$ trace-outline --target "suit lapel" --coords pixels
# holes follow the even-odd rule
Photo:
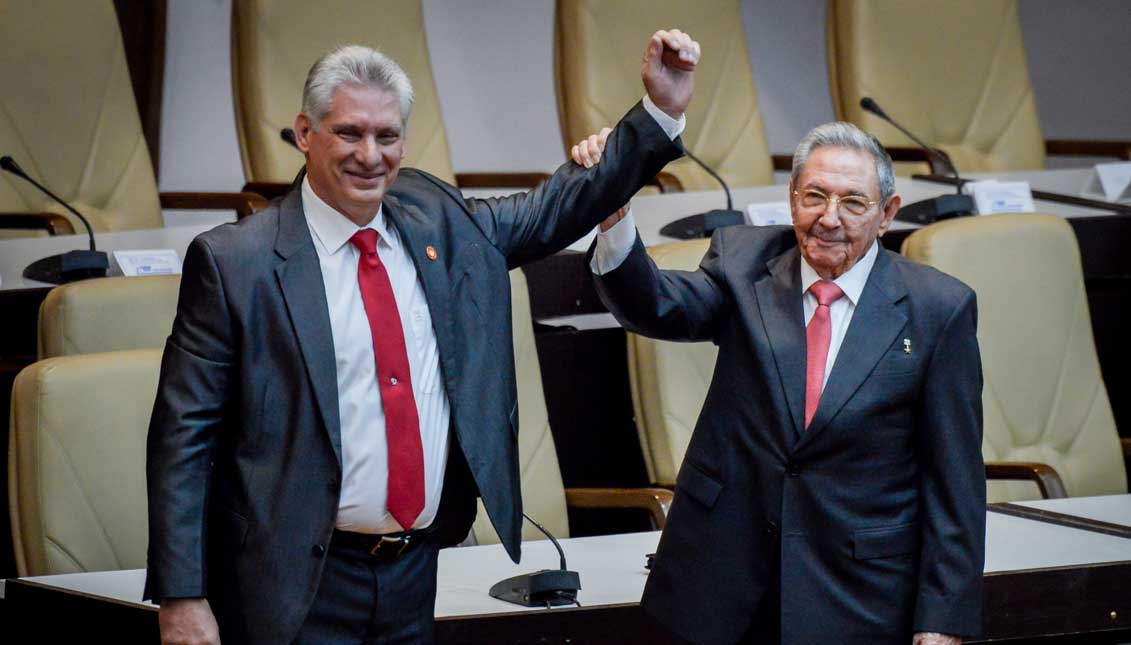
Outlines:
[[[402,203],[394,195],[385,195],[384,206],[386,219],[399,233],[408,255],[413,261],[424,290],[435,334],[446,390],[451,398],[458,391],[455,386],[459,377],[458,364],[453,355],[454,324],[452,312],[446,309],[451,304],[449,271],[454,249],[443,241],[447,239],[440,225],[441,218],[428,216],[416,206]],[[429,254],[429,249],[433,250],[434,256]]]
[[[876,364],[885,354],[908,320],[897,304],[907,293],[885,250],[881,249],[864,288],[811,423],[796,448],[800,449],[824,428],[866,380]]]
[[[274,251],[283,261],[274,269],[297,339],[320,413],[339,464],[341,459],[340,423],[334,346],[324,285],[319,260],[302,210],[301,191],[291,190],[280,205],[279,230]]]
[[[803,427],[805,384],[805,364],[806,352],[800,279],[800,251],[795,247],[768,262],[769,274],[755,283],[755,291],[759,306],[759,311],[774,357],[795,431],[786,433],[789,439],[794,439]]]

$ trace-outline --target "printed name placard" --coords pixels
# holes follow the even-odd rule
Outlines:
[[[1028,182],[1002,182],[995,180],[986,180],[966,183],[964,190],[974,198],[976,209],[979,215],[1003,213],[1034,212],[1034,207],[1031,189]]]
[[[132,277],[139,276],[180,274],[182,267],[181,260],[173,249],[158,249],[156,250],[121,250],[112,252],[121,270],[123,275]]]
[[[746,208],[745,216],[747,224],[758,226],[781,225],[792,225],[792,219],[789,202],[782,201],[780,202],[766,202],[749,204]]]
[[[1100,163],[1094,166],[1084,190],[1085,194],[1102,195],[1106,201],[1127,202],[1131,201],[1131,162]]]

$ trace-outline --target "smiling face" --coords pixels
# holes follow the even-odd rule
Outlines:
[[[307,158],[307,173],[312,189],[321,199],[360,226],[368,224],[376,214],[386,192],[395,180],[406,150],[404,126],[399,99],[395,92],[357,85],[341,85],[334,93],[328,110],[315,130],[309,115],[300,112],[295,123],[296,142]]]
[[[824,146],[812,151],[795,182],[790,182],[792,220],[802,255],[823,279],[835,279],[850,269],[868,250],[873,242],[886,231],[899,208],[900,198],[893,195],[885,205],[881,200],[875,160],[866,152],[846,147]],[[861,214],[855,214],[840,204],[839,199],[849,197],[870,202]],[[812,199],[813,193],[821,193],[839,200]]]

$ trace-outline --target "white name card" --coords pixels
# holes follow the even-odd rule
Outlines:
[[[792,225],[792,217],[789,202],[784,201],[780,202],[751,203],[746,208],[746,224],[757,226],[784,225]]]
[[[121,270],[123,275],[132,277],[137,276],[180,274],[182,267],[181,260],[173,249],[158,249],[156,250],[121,250],[112,252]]]
[[[1131,162],[1116,162],[1114,163],[1104,163],[1095,165],[1083,192],[1095,195],[1102,195],[1104,200],[1111,201],[1124,202],[1131,201]]]
[[[967,183],[965,187],[966,192],[974,197],[975,205],[978,214],[983,215],[1002,213],[1032,212],[1035,210],[1030,186],[1028,182],[1002,182],[994,180],[987,180]]]

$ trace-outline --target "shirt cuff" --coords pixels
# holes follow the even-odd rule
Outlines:
[[[607,231],[598,231],[595,248],[590,264],[591,272],[597,275],[603,275],[616,269],[622,264],[631,252],[636,240],[637,234],[632,212],[630,208],[624,217]]]
[[[664,131],[668,135],[669,139],[673,140],[679,136],[684,130],[686,123],[686,117],[682,113],[679,118],[675,119],[656,106],[647,94],[643,98],[642,103],[644,108]]]

